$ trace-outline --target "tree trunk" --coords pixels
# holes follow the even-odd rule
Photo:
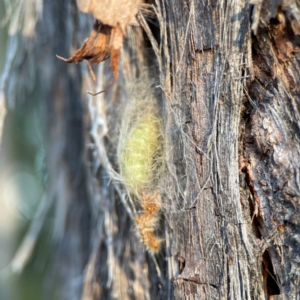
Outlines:
[[[48,174],[47,201],[55,205],[53,256],[45,286],[45,294],[51,299],[300,299],[299,254],[299,154],[299,75],[300,13],[295,1],[257,1],[253,6],[246,1],[157,1],[153,8],[141,9],[137,17],[143,26],[127,28],[119,69],[119,77],[106,92],[94,97],[87,94],[87,90],[98,91],[107,87],[112,75],[109,62],[101,63],[97,70],[97,81],[93,82],[87,67],[83,62],[79,65],[66,64],[56,58],[56,54],[65,57],[71,56],[92,29],[92,17],[79,12],[75,1],[52,0],[43,2],[42,16],[36,12],[35,38],[24,29],[22,37],[10,34],[10,48],[17,42],[19,50],[14,61],[8,59],[3,83],[8,110],[14,110],[34,96],[40,101],[46,129]],[[156,94],[163,118],[164,136],[164,167],[159,189],[163,206],[159,231],[164,241],[163,249],[155,254],[146,251],[134,226],[140,208],[136,201],[132,203],[119,177],[120,168],[117,158],[121,124],[125,117],[126,105],[146,94]],[[144,22],[143,15],[147,16],[148,23]]]
[[[246,206],[243,210],[240,194],[238,157],[239,153],[240,121],[243,98],[247,75],[250,49],[250,22],[249,5],[246,1],[218,2],[198,2],[184,3],[179,1],[174,5],[165,7],[170,39],[170,59],[172,79],[170,94],[173,104],[167,106],[168,125],[166,130],[171,133],[169,140],[172,142],[172,154],[168,160],[171,173],[178,178],[170,189],[170,205],[177,207],[177,216],[167,215],[169,219],[168,233],[171,237],[169,250],[170,264],[174,281],[174,293],[176,300],[188,297],[200,299],[264,299],[262,285],[258,284],[260,273],[260,266],[256,263],[252,240],[250,213]]]

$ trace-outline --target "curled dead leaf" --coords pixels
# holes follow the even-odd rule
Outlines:
[[[102,25],[99,21],[95,21],[90,37],[85,40],[83,46],[75,52],[73,56],[67,59],[57,55],[57,57],[65,62],[70,63],[78,63],[86,60],[90,70],[93,79],[95,79],[95,75],[90,65],[91,64],[98,64],[103,61],[110,57],[110,63],[112,70],[113,74],[113,78],[118,78],[118,68],[120,53],[122,47],[123,41],[123,34],[121,29],[118,24],[114,27],[107,25]],[[99,94],[100,92],[96,93],[91,94]]]
[[[97,20],[94,24],[93,30],[90,35],[90,37],[85,40],[83,46],[75,52],[73,56],[67,59],[63,58],[64,57],[56,56],[60,59],[68,63],[79,63],[85,59],[90,61],[89,62],[93,64],[97,64],[105,60],[109,57],[109,48],[111,36],[111,27],[105,25],[101,26]]]
[[[80,10],[86,13],[92,13],[96,20],[93,27],[93,30],[88,38],[84,42],[83,46],[76,51],[74,55],[67,59],[57,56],[60,59],[68,63],[78,63],[86,60],[88,66],[92,77],[95,81],[96,77],[92,69],[91,64],[98,64],[110,57],[110,65],[112,69],[113,77],[108,87],[104,91],[112,84],[114,79],[118,77],[118,69],[120,53],[123,43],[123,36],[125,35],[126,27],[130,24],[138,25],[136,17],[141,0],[77,0],[77,4]],[[102,92],[91,93],[93,96]]]

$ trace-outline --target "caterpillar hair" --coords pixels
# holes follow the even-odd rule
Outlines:
[[[156,233],[157,228],[159,224],[162,205],[159,188],[163,166],[163,157],[164,137],[162,129],[162,121],[156,95],[150,91],[149,86],[146,89],[144,85],[137,84],[132,97],[128,102],[125,110],[121,128],[118,149],[118,159],[121,175],[128,191],[138,202],[141,210],[138,216],[134,218],[135,224],[143,243],[149,251],[156,252],[160,250],[162,241]]]

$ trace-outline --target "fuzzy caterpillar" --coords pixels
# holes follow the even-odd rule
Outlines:
[[[144,244],[149,251],[155,252],[160,250],[162,241],[155,232],[159,223],[162,206],[158,185],[160,180],[163,163],[162,159],[163,147],[162,121],[159,112],[156,98],[152,94],[145,95],[141,99],[141,93],[139,98],[131,100],[124,114],[124,118],[121,129],[118,150],[118,158],[121,174],[129,193],[135,196],[141,207],[141,212],[134,220],[137,229]]]

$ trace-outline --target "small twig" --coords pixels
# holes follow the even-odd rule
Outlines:
[[[88,95],[89,94],[93,96],[95,96],[107,91],[111,86],[112,85],[114,81],[114,77],[113,76],[107,87],[103,90],[98,92],[94,92],[88,91]]]
[[[67,59],[61,56],[57,55],[56,56],[58,59],[68,63],[70,63],[69,59]]]

